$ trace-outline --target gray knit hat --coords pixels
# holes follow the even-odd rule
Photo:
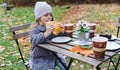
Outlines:
[[[36,2],[34,9],[34,13],[35,17],[36,20],[45,14],[51,12],[52,14],[52,9],[50,5],[48,3],[44,2]]]

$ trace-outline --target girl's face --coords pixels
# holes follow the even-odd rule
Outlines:
[[[52,13],[48,13],[44,14],[39,20],[41,24],[42,23],[44,26],[45,24],[45,23],[52,20]]]

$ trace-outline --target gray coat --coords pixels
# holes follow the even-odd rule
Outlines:
[[[32,67],[32,70],[42,70],[53,69],[54,70],[55,62],[56,59],[55,56],[52,54],[53,53],[47,50],[37,46],[38,44],[42,44],[46,42],[46,41],[51,39],[55,37],[52,33],[48,38],[46,38],[44,37],[44,33],[46,30],[44,26],[39,25],[33,29],[30,33],[30,40],[32,44],[32,49],[30,55],[30,63]]]

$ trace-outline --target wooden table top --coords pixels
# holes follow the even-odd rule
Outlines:
[[[57,44],[50,41],[49,41],[46,43],[37,45],[48,50],[53,51],[51,52],[56,52],[64,55],[77,60],[82,61],[89,64],[93,65],[95,67],[99,66],[101,64],[109,59],[110,59],[119,52],[120,52],[120,49],[119,49],[112,51],[107,51],[106,50],[104,59],[100,60],[96,60],[94,57],[94,55],[91,55],[87,56],[87,57],[80,54],[74,53],[70,51],[71,47],[72,49],[74,45],[73,46],[72,42],[78,39],[74,36],[73,35],[72,41],[69,42],[64,44]]]

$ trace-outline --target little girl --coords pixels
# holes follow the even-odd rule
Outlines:
[[[32,70],[54,70],[56,65],[57,66],[61,69],[59,70],[65,70],[65,68],[63,66],[56,58],[53,54],[52,52],[37,46],[38,44],[42,44],[46,42],[48,40],[50,40],[55,37],[53,33],[51,32],[54,30],[54,26],[50,24],[47,26],[45,26],[46,22],[51,21],[53,20],[52,13],[52,9],[50,5],[45,2],[38,2],[35,4],[34,11],[36,21],[37,22],[32,25],[32,29],[30,33],[30,40],[32,45],[32,49],[30,55],[30,66]],[[61,57],[59,58],[63,61],[62,62],[66,64],[65,60],[59,53],[58,57]],[[62,35],[62,33],[61,33],[57,35]]]

